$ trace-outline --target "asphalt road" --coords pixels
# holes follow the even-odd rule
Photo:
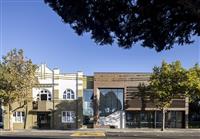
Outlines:
[[[21,137],[11,136],[13,137],[9,136],[10,137],[6,136],[1,136],[0,139],[199,139],[195,137],[193,137],[189,136],[191,137],[184,136],[180,137],[182,136],[176,137],[177,136],[171,137],[158,137],[142,136],[138,136],[126,137],[120,136],[122,137],[97,137],[99,138],[91,137],[77,137],[79,138],[75,137]]]

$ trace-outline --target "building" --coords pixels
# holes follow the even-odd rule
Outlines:
[[[148,84],[149,76],[150,78],[150,73],[128,73],[102,72],[94,73],[94,122],[96,127],[105,127],[128,128],[134,128],[143,127],[154,128],[161,127],[162,123],[162,115],[161,111],[157,108],[153,102],[147,102],[145,107],[143,107],[144,104],[142,103],[141,98],[135,95],[138,91],[138,85],[141,83]],[[166,127],[171,128],[183,128],[188,127],[188,99],[173,99],[171,107],[167,109],[166,116]]]
[[[159,128],[162,124],[162,115],[160,110],[152,102],[148,102],[144,105],[141,98],[136,95],[138,91],[138,85],[141,83],[148,84],[150,73],[142,73],[98,72],[94,73],[94,76],[87,76],[83,75],[83,72],[71,73],[61,73],[59,69],[49,69],[45,64],[41,64],[37,70],[36,73],[39,83],[32,90],[27,107],[21,107],[23,102],[16,102],[12,104],[13,109],[15,109],[12,116],[13,124],[14,129],[31,129],[35,128],[40,129],[73,129],[80,128],[84,126],[90,127],[123,128],[138,128],[142,127],[153,128]],[[180,99],[173,99],[171,107],[167,109],[166,116],[166,128],[188,128],[188,98]],[[9,115],[7,106],[2,106],[0,110],[3,114],[2,118],[0,114],[0,122],[3,121],[3,125],[4,129],[9,129]]]
[[[20,108],[13,112],[13,128],[16,129],[25,129],[23,128],[30,129],[34,128],[41,129],[71,129],[80,128],[82,123],[82,107],[83,85],[83,72],[71,73],[66,74],[60,73],[59,69],[55,69],[51,70],[44,64],[43,64],[37,69],[36,73],[39,83],[37,87],[33,88],[31,94],[27,109],[24,107]],[[9,129],[9,120],[8,107],[4,105],[4,129]],[[21,105],[21,102],[15,102],[12,106],[14,110]]]

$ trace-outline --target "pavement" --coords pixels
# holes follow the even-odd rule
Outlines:
[[[6,130],[0,130],[0,133],[13,133],[11,132],[18,133],[24,133],[28,132],[33,133],[49,133],[47,132],[56,133],[73,133],[77,131],[81,132],[90,132],[99,131],[106,132],[123,133],[133,133],[137,132],[148,133],[154,132],[169,133],[174,133],[172,132],[179,133],[196,133],[196,132],[200,133],[200,128],[193,128],[185,129],[179,128],[181,129],[175,128],[166,129],[163,131],[160,130],[162,129],[156,128],[157,129],[151,128],[132,128],[118,129],[102,128],[91,128],[89,129],[85,129],[69,130],[44,130],[38,129],[16,130],[12,131]]]
[[[129,129],[131,128],[119,129],[102,128],[93,128],[89,129],[85,129],[69,130],[41,130],[37,129],[23,130],[13,130],[15,131],[3,130],[1,128],[0,133],[4,134],[15,133],[50,133],[66,133],[83,132],[94,132],[96,131],[108,133],[153,133],[151,132],[156,133],[200,133],[200,128],[192,129],[191,128],[187,129],[180,129],[174,128],[166,129],[163,131],[160,130],[162,129],[145,128],[135,128]]]
[[[157,139],[155,138],[162,139],[196,139],[200,138],[200,129],[166,129],[165,131],[161,131],[160,129],[136,128],[132,129],[112,129],[99,128],[95,129],[88,129],[68,130],[38,130],[34,129],[30,130],[16,130],[12,131],[0,130],[0,139],[3,138],[8,139],[12,138],[14,139],[21,138],[34,139],[43,138],[41,139],[49,138],[47,139],[54,138],[63,138],[67,139],[82,138],[104,138],[108,139],[112,138],[121,139],[144,139]]]

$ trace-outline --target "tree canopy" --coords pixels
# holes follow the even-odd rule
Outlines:
[[[150,82],[149,87],[150,87],[152,92],[151,95],[152,95],[151,98],[155,100],[157,100],[156,103],[159,108],[167,108],[170,106],[172,99],[176,98],[180,98],[181,96],[185,97],[187,87],[184,85],[186,85],[187,77],[186,73],[187,73],[186,69],[184,69],[179,61],[173,62],[170,64],[167,63],[163,61],[161,67],[154,67],[153,69],[153,73],[150,78]]]
[[[0,65],[0,98],[2,98],[4,99],[4,103],[12,103],[17,100],[20,99],[18,100],[26,99],[26,96],[28,96],[28,93],[37,82],[37,80],[35,76],[35,71],[37,67],[38,66],[34,65],[30,59],[26,59],[23,54],[23,50],[20,49],[18,52],[16,49],[11,50],[13,51],[8,52],[8,54],[2,58],[4,59]]]
[[[189,69],[186,75],[187,75],[187,82],[186,80],[185,85],[186,95],[188,95],[190,98],[190,102],[192,102],[196,101],[200,99],[200,68],[198,64],[195,65],[195,66]]]
[[[163,112],[163,124],[162,128],[164,131],[165,125],[164,123],[165,119],[165,108],[169,108],[172,104],[172,100],[176,98],[184,98],[188,97],[191,103],[192,102],[193,102],[199,99],[200,99],[200,68],[198,64],[188,70],[182,67],[180,61],[173,62],[169,64],[164,61],[163,61],[161,66],[159,67],[155,66],[153,69],[153,72],[150,78],[149,84],[148,88],[149,86],[151,93],[148,94],[150,97],[152,101],[154,101],[158,108],[160,108]]]
[[[35,77],[35,73],[37,66],[33,64],[31,60],[24,57],[23,50],[19,50],[13,49],[12,51],[8,52],[8,54],[7,55],[3,57],[3,59],[0,64],[0,98],[3,99],[3,103],[7,106],[8,106],[9,116],[9,126],[10,130],[13,130],[12,118],[13,112],[20,108],[27,106],[28,101],[32,98],[31,95],[32,88],[37,84],[37,78]],[[19,102],[19,107],[15,108],[11,107],[14,102]]]
[[[47,4],[62,18],[63,22],[69,24],[75,31],[78,35],[82,35],[83,33],[87,32],[91,33],[91,38],[97,43],[101,45],[107,44],[111,44],[116,41],[120,47],[127,48],[131,48],[136,42],[141,42],[142,46],[152,48],[159,52],[159,51],[166,50],[172,48],[174,44],[185,45],[193,42],[191,36],[194,35],[200,36],[200,0],[44,0],[46,4]]]

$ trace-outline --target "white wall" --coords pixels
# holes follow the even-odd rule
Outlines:
[[[67,80],[59,79],[58,83],[59,85],[58,84],[59,94],[59,99],[63,99],[63,92],[67,89],[72,89],[74,92],[76,94],[76,86],[77,84],[76,79]],[[75,96],[76,99],[76,95]]]
[[[79,89],[83,87],[78,85],[78,84],[82,84],[82,80],[77,81],[77,75],[81,76],[80,75],[80,74],[83,75],[83,73],[82,72],[66,74],[60,74],[60,73],[59,69],[55,69],[54,72],[54,77],[55,77],[54,81],[55,85],[54,88],[55,90],[59,90],[59,99],[63,100],[63,92],[67,89],[71,89],[73,90],[75,94],[75,98],[76,98],[77,86]],[[52,80],[53,74],[52,70],[50,70],[45,64],[41,64],[37,70],[36,69],[36,74],[38,78],[39,83],[41,86],[44,85],[49,85],[49,87],[32,88],[33,100],[37,100],[37,95],[42,89],[46,89],[50,91],[52,94],[52,85],[53,81]]]

